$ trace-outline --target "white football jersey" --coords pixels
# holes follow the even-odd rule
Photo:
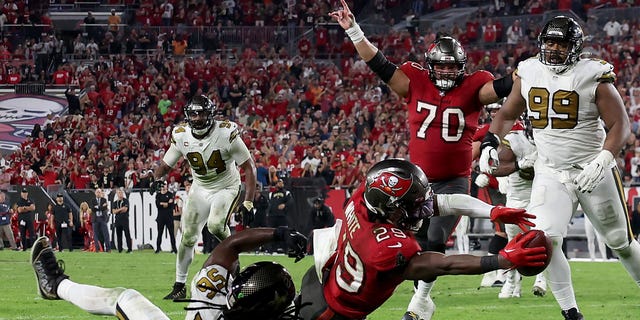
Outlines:
[[[187,308],[204,308],[197,310],[188,310],[185,320],[215,320],[222,319],[222,312],[221,308],[226,305],[226,293],[229,292],[232,281],[229,277],[227,269],[219,265],[211,265],[201,269],[194,277],[190,286],[191,296],[190,300],[198,301],[202,301],[207,303],[197,302],[190,302]]]
[[[178,125],[172,130],[171,144],[163,159],[166,164],[172,167],[178,162],[179,158],[183,157],[189,163],[194,183],[210,189],[220,189],[240,184],[240,175],[237,165],[242,164],[251,157],[250,153],[242,139],[237,124],[228,120],[222,121],[214,120],[213,128],[205,138],[198,139],[193,136],[191,129],[187,124]]]
[[[541,165],[558,170],[570,169],[573,163],[583,165],[593,160],[602,149],[605,137],[605,131],[601,123],[598,109],[595,103],[596,88],[600,82],[612,82],[615,78],[612,65],[602,60],[592,59],[579,60],[574,66],[562,74],[556,74],[534,57],[518,63],[517,75],[521,78],[521,93],[527,104],[527,113],[532,125],[538,153],[537,165]]]
[[[507,201],[506,205],[510,207],[521,208],[526,208],[529,202],[531,191],[532,180],[523,179],[518,171],[511,173],[508,177],[508,181],[509,187],[507,191]],[[536,150],[536,146],[526,135],[525,130],[512,130],[503,138],[508,142],[508,146],[514,154],[517,161],[530,154]]]

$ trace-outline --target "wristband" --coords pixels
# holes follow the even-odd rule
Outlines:
[[[273,240],[276,241],[281,241],[285,240],[286,234],[288,232],[288,228],[283,226],[281,226],[276,228],[275,227],[273,234]]]
[[[249,211],[250,211],[254,208],[253,203],[252,201],[248,201],[248,200],[243,202],[243,206]]]
[[[354,44],[363,40],[365,36],[359,25],[354,21],[352,26],[344,31],[346,32],[346,33]]]
[[[482,273],[487,273],[485,272],[493,271],[499,269],[499,266],[498,255],[493,255],[489,256],[485,256],[481,257],[481,261],[480,261]]]

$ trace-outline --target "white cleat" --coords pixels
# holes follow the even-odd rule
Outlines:
[[[436,307],[433,301],[430,296],[417,304],[414,304],[414,306],[417,305],[417,308],[415,307],[405,313],[403,320],[407,319],[430,320],[435,312]]]

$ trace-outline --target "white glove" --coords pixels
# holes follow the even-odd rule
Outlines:
[[[573,182],[578,187],[578,191],[590,193],[604,178],[604,170],[609,168],[614,158],[612,153],[607,150],[602,150],[594,160],[585,166],[581,172],[576,177]]]
[[[483,188],[489,185],[489,180],[490,182],[489,176],[483,173],[477,176],[474,182],[479,188]]]
[[[479,168],[481,172],[489,174],[493,174],[497,169],[499,165],[499,161],[497,149],[500,143],[499,138],[495,133],[487,132],[480,147],[481,153],[479,160]]]
[[[517,161],[518,168],[519,170],[524,169],[528,169],[533,167],[537,158],[537,150],[534,150],[534,151],[529,154],[528,154],[521,158]]]

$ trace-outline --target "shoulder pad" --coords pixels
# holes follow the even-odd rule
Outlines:
[[[615,74],[613,65],[604,60],[593,58],[595,59],[589,59],[589,65],[588,70],[593,70],[596,81],[601,82],[615,82],[616,78],[616,74]]]
[[[175,127],[173,131],[174,134],[177,134],[186,132],[186,130],[185,126],[181,125],[179,125]]]

